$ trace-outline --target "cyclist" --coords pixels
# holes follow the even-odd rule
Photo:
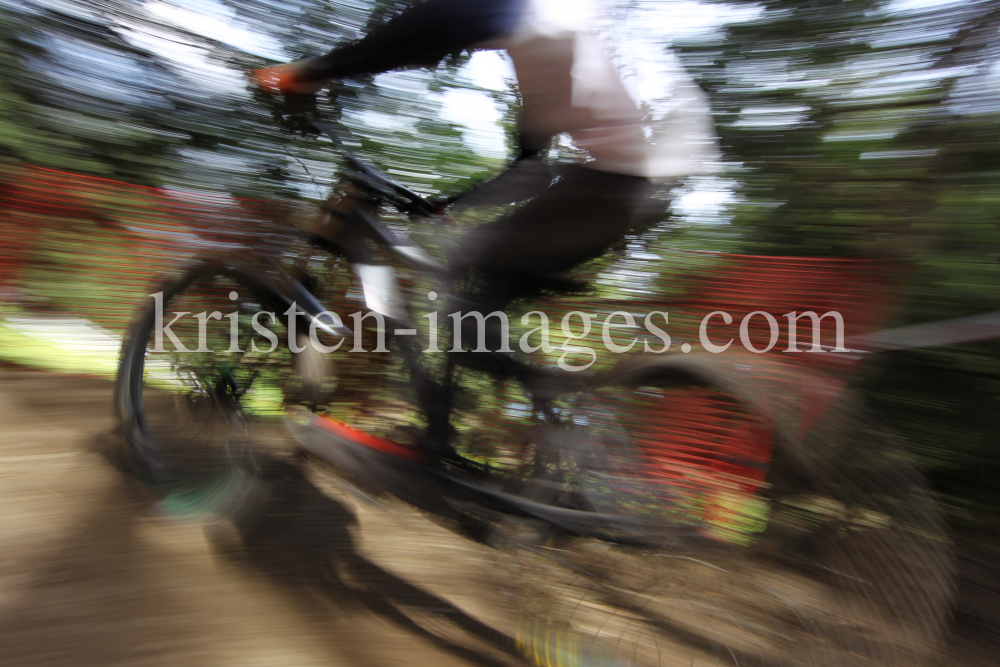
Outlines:
[[[450,270],[460,287],[455,307],[490,314],[542,288],[568,284],[559,277],[568,270],[605,252],[635,227],[651,202],[656,179],[674,179],[710,170],[716,156],[714,133],[704,94],[680,73],[674,82],[674,109],[664,122],[651,123],[649,109],[631,96],[591,28],[592,15],[584,0],[424,0],[372,30],[360,40],[337,47],[322,57],[256,70],[253,76],[264,91],[294,97],[315,93],[331,80],[413,66],[434,66],[445,57],[469,48],[505,49],[514,66],[522,101],[519,123],[520,150],[512,165],[489,185],[474,189],[465,200],[470,203],[496,197],[529,201],[507,216],[477,228],[462,239],[451,258]],[[567,134],[591,159],[564,172],[555,182],[539,155],[559,134]],[[445,397],[429,408],[428,450],[451,454],[447,439],[450,399]],[[487,369],[502,372],[498,355],[472,355]],[[495,328],[488,332],[487,346],[495,351],[502,343]]]

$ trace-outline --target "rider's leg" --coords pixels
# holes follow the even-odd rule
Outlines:
[[[515,299],[536,295],[546,276],[558,275],[604,253],[635,227],[639,217],[650,205],[653,186],[647,179],[598,171],[584,167],[575,167],[544,192],[508,216],[475,229],[464,237],[452,255],[450,268],[457,287],[455,305],[450,311],[480,311],[484,316],[495,311],[503,311]],[[498,321],[494,318],[489,320],[488,347],[495,350],[500,345]],[[479,324],[472,317],[462,321],[467,326]],[[475,336],[462,335],[464,341],[476,342]]]
[[[561,273],[602,254],[634,228],[640,215],[648,211],[654,187],[647,179],[577,167],[568,172],[547,190],[506,217],[479,227],[465,236],[451,256],[451,270],[457,289],[455,297],[448,305],[447,315],[479,311],[484,317],[495,311],[504,312],[514,300],[537,295],[543,276]],[[452,392],[449,385],[429,396],[427,449],[446,456],[452,454],[448,439]],[[495,353],[455,352],[450,353],[463,356],[462,363],[495,373],[506,373],[505,363]],[[479,321],[469,316],[462,320],[462,347],[471,350],[477,346]],[[485,347],[496,352],[503,344],[498,318],[487,318]],[[445,342],[451,349],[453,340]]]

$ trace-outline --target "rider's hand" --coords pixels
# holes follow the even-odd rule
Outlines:
[[[289,63],[255,70],[250,73],[251,80],[267,95],[282,95],[282,101],[273,108],[275,121],[290,131],[308,134],[317,132],[310,119],[319,116],[316,104],[316,93],[329,83],[328,81],[308,82],[301,80],[302,65],[298,63]]]
[[[299,63],[289,63],[250,71],[250,77],[263,92],[275,95],[279,94],[286,95],[292,94],[305,95],[311,95],[320,91],[329,82],[325,81],[317,81],[307,82],[301,80],[304,67]]]

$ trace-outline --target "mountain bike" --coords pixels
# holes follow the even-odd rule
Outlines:
[[[596,372],[569,372],[504,355],[493,375],[482,373],[459,352],[439,353],[416,336],[424,319],[433,320],[447,270],[432,254],[381,219],[389,206],[409,218],[446,219],[441,207],[404,187],[355,156],[345,152],[343,176],[305,236],[259,235],[199,257],[153,291],[152,303],[136,317],[123,344],[115,400],[133,471],[175,512],[212,512],[249,523],[268,491],[260,473],[268,457],[286,455],[290,432],[304,457],[325,462],[363,493],[392,494],[464,534],[497,547],[497,599],[512,600],[509,629],[525,661],[534,664],[918,665],[934,660],[949,605],[951,566],[942,520],[924,481],[884,430],[867,416],[855,396],[808,368],[747,353],[637,353]],[[426,423],[427,396],[449,382],[456,386],[454,460],[431,457],[413,443]],[[828,398],[820,415],[805,405],[803,387]],[[377,315],[344,320],[353,303]],[[553,280],[550,295],[565,285]]]

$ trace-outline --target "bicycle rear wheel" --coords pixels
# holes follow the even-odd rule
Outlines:
[[[795,404],[803,382],[821,382],[786,365],[746,359],[700,359],[691,357],[634,366],[609,377],[576,407],[574,422],[583,433],[562,451],[564,471],[578,493],[600,511],[647,522],[642,530],[619,529],[628,546],[578,538],[541,542],[507,557],[508,579],[519,593],[518,634],[522,649],[535,664],[736,665],[917,665],[933,663],[950,604],[951,560],[942,520],[926,484],[887,432],[870,419],[856,400],[844,392],[819,417]]]

